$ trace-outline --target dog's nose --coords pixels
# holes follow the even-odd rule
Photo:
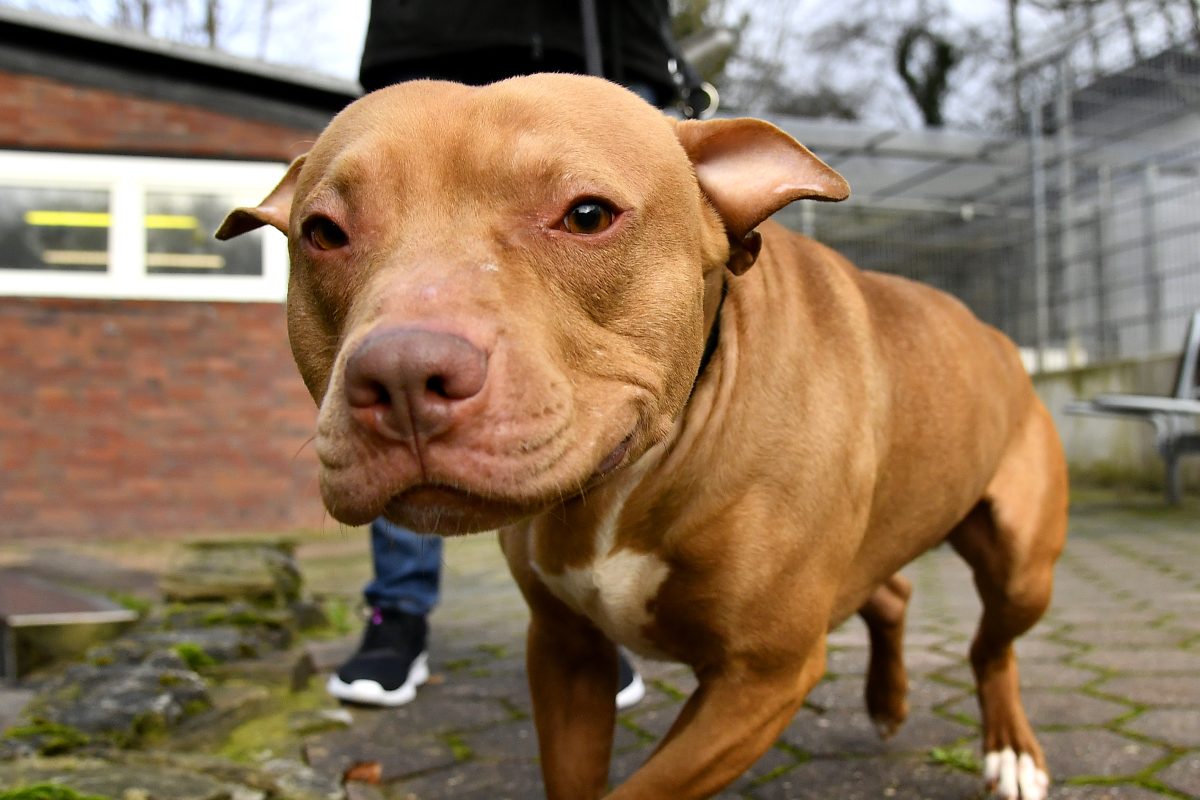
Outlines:
[[[451,425],[456,404],[477,395],[482,389],[487,378],[488,354],[465,339],[453,334],[401,327],[389,327],[370,333],[347,358],[344,376],[344,392],[351,412],[361,424],[389,438],[407,440],[433,437]]]

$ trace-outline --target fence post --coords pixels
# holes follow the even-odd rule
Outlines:
[[[1059,288],[1059,302],[1055,304],[1065,318],[1059,321],[1058,329],[1072,345],[1068,350],[1069,366],[1076,366],[1077,337],[1080,326],[1080,313],[1078,293],[1082,285],[1079,273],[1081,265],[1075,264],[1075,244],[1074,181],[1072,107],[1073,73],[1069,60],[1064,57],[1058,64],[1057,76],[1058,90],[1056,98],[1056,109],[1058,164],[1058,209],[1059,243],[1058,254],[1060,283]]]
[[[1034,239],[1033,243],[1035,275],[1034,289],[1035,295],[1035,336],[1036,350],[1035,371],[1041,372],[1045,367],[1045,352],[1049,338],[1048,317],[1048,237],[1046,183],[1043,138],[1043,117],[1041,93],[1035,87],[1031,94],[1029,119],[1031,186],[1033,213]]]
[[[1095,285],[1096,338],[1098,342],[1099,358],[1109,358],[1117,354],[1117,343],[1109,317],[1108,280],[1109,227],[1111,223],[1113,201],[1111,167],[1106,163],[1101,163],[1098,167],[1097,182],[1097,197],[1095,211],[1094,277]]]
[[[1143,265],[1145,280],[1146,306],[1148,321],[1147,333],[1148,337],[1147,348],[1148,352],[1161,352],[1164,348],[1162,337],[1162,278],[1159,263],[1159,250],[1157,238],[1156,199],[1158,184],[1158,166],[1153,163],[1146,163],[1142,170],[1142,238]]]

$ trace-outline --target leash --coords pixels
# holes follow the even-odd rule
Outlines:
[[[667,66],[675,86],[678,102],[683,115],[687,119],[708,118],[716,112],[719,101],[718,91],[711,83],[704,81],[683,55],[671,30],[671,22],[669,16],[662,20],[658,33],[663,47],[669,57]],[[603,61],[603,47],[600,36],[596,0],[580,0],[585,63],[588,74],[604,78]],[[622,80],[619,24],[612,25],[613,47],[613,62],[616,67],[615,79]],[[618,1],[613,3],[614,18],[621,5]]]

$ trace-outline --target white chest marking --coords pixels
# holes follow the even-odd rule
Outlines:
[[[594,558],[590,564],[566,569],[563,573],[553,574],[543,571],[535,560],[533,566],[542,581],[553,594],[574,610],[587,617],[613,640],[642,655],[655,658],[667,658],[644,636],[644,629],[652,620],[647,605],[657,594],[669,572],[668,564],[655,555],[614,548],[618,521],[626,500],[636,482],[631,482],[630,488],[615,499],[604,518],[597,527],[594,542]]]

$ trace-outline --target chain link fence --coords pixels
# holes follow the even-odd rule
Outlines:
[[[862,267],[901,274],[938,286],[961,298],[983,319],[1004,331],[1022,346],[1032,369],[1052,369],[1178,351],[1188,319],[1200,305],[1200,56],[1193,41],[1176,41],[1170,32],[1149,32],[1130,48],[1127,28],[1116,22],[1063,36],[1060,46],[1023,64],[1014,78],[1023,110],[1022,129],[998,140],[983,139],[967,154],[944,150],[933,133],[919,156],[895,150],[891,166],[899,177],[883,186],[867,171],[860,180],[869,189],[845,206],[807,206],[787,221],[848,255]],[[850,156],[848,149],[830,159],[836,168]],[[876,172],[890,169],[882,154],[877,153]],[[872,154],[860,149],[859,162]]]

